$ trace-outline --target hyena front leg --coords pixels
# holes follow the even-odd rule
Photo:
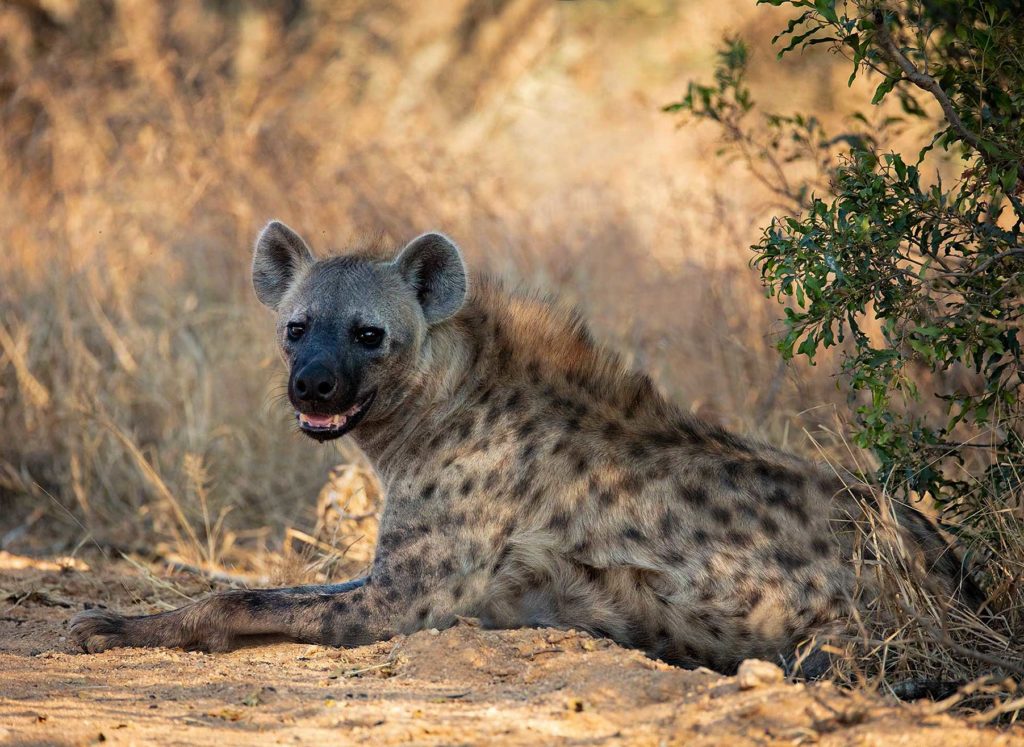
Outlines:
[[[237,590],[220,592],[174,611],[139,617],[125,617],[103,610],[87,610],[71,619],[71,636],[89,653],[117,647],[171,647],[219,651],[229,649],[246,636],[279,636],[302,642],[336,646],[364,644],[427,627],[444,627],[455,620],[455,614],[476,615],[498,548],[478,543],[460,542],[442,532],[430,532],[420,525],[393,527],[381,535],[371,577],[362,581],[341,585],[262,590]]]
[[[202,600],[169,612],[128,618],[108,610],[90,609],[77,614],[70,622],[71,637],[87,652],[94,653],[117,647],[172,647],[217,651],[229,649],[241,637],[260,635],[279,635],[301,639],[303,617],[309,617],[311,609],[350,599],[366,585],[368,579],[363,578],[341,584],[297,587],[261,590],[235,590],[216,593]]]

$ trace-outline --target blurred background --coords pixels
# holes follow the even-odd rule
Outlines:
[[[268,218],[284,219],[323,253],[377,237],[397,245],[428,229],[442,229],[461,243],[473,268],[554,292],[584,309],[599,336],[653,374],[664,392],[702,416],[811,456],[822,447],[847,458],[836,418],[845,397],[828,373],[832,366],[781,365],[770,338],[781,308],[762,291],[747,248],[773,213],[772,198],[737,164],[716,156],[718,132],[660,111],[684,91],[688,79],[710,77],[723,34],[741,34],[752,47],[751,88],[776,102],[839,120],[849,68],[825,53],[776,59],[769,40],[787,18],[750,0],[622,0],[268,1],[19,0],[0,3],[0,551],[125,554],[276,579],[355,573],[372,552],[377,487],[352,447],[317,446],[293,430],[269,315],[254,299],[248,274],[252,240]]]

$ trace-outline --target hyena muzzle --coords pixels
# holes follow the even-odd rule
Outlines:
[[[302,433],[323,442],[351,433],[376,468],[386,489],[375,559],[368,577],[338,585],[221,592],[171,612],[130,618],[96,608],[77,614],[70,623],[72,637],[90,653],[121,646],[160,646],[223,650],[256,636],[275,636],[310,643],[350,647],[475,616],[491,627],[556,626],[585,630],[685,666],[705,665],[727,673],[746,657],[788,660],[802,642],[847,620],[857,580],[853,560],[861,502],[834,474],[799,458],[700,421],[662,398],[646,375],[627,370],[617,357],[593,341],[580,317],[529,294],[510,293],[483,277],[468,277],[459,249],[440,233],[417,237],[394,257],[354,254],[317,260],[300,237],[280,222],[271,222],[256,241],[252,278],[258,299],[277,312],[277,340],[289,370],[288,395]],[[977,595],[952,551],[922,515],[901,506],[899,531],[933,582],[950,598]]]

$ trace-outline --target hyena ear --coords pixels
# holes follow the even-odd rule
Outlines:
[[[467,271],[460,251],[450,239],[439,233],[426,233],[414,239],[402,250],[394,261],[394,265],[403,278],[415,289],[426,320],[430,326],[449,318],[459,311],[465,301],[468,288]]]
[[[276,309],[284,295],[300,271],[314,261],[312,253],[301,237],[284,223],[275,220],[268,223],[261,232],[256,240],[252,268],[252,276],[254,288],[259,301],[270,308]]]

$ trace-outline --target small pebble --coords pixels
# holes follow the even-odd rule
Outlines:
[[[773,684],[783,681],[785,672],[775,664],[763,660],[753,659],[747,659],[740,664],[737,674],[737,684],[740,690],[749,690],[761,686]]]

